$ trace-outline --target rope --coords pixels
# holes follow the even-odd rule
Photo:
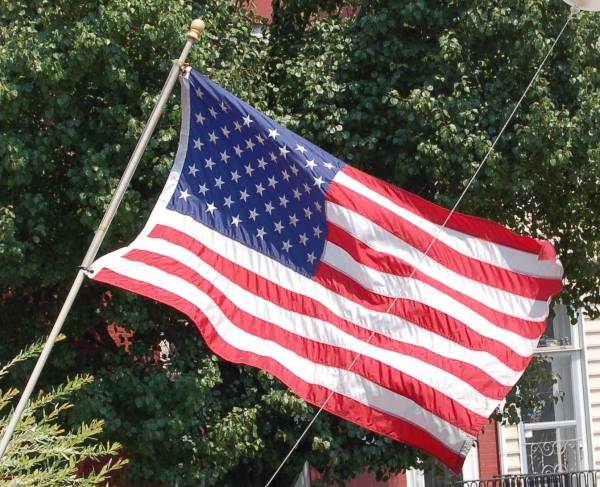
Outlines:
[[[533,85],[542,69],[571,20],[576,16],[579,11],[577,8],[572,8],[569,16],[542,61],[525,90],[524,91],[495,139],[474,173],[470,179],[441,226],[440,226],[409,276],[407,280],[410,280],[423,261],[443,230],[477,177],[511,121],[518,110],[522,102]],[[328,396],[313,417],[266,484],[265,487],[269,487],[280,471],[292,455],[326,406],[335,392],[331,390]],[[374,336],[375,332],[373,330],[346,370],[351,371],[357,361]],[[392,301],[387,308],[384,313],[388,313],[398,299],[396,296]]]

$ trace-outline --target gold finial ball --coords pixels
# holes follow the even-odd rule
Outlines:
[[[192,42],[197,42],[200,36],[205,28],[205,22],[201,19],[194,19],[191,23],[189,32],[187,34],[187,38]]]

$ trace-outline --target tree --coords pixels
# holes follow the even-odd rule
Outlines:
[[[87,384],[91,383],[93,378],[88,375],[74,377],[51,391],[38,393],[25,410],[22,419],[18,424],[10,444],[0,462],[0,481],[2,485],[23,487],[67,485],[89,487],[105,484],[110,478],[111,474],[125,465],[128,460],[112,458],[120,451],[120,445],[116,443],[99,444],[95,438],[102,433],[103,421],[93,420],[88,424],[83,423],[74,431],[66,431],[59,425],[59,419],[72,405],[65,400]],[[42,348],[42,343],[38,342],[20,353],[0,369],[0,379],[3,379],[16,364],[38,356]],[[4,430],[10,418],[10,412],[7,408],[20,392],[12,387],[4,391],[0,389],[0,429]],[[90,468],[85,462],[98,462],[97,468]]]
[[[267,43],[248,34],[259,20],[232,2],[205,2],[121,0],[94,2],[17,0],[3,5],[0,23],[0,301],[3,317],[12,326],[0,328],[0,359],[48,330],[124,165],[182,41],[181,33],[193,16],[203,15],[208,25],[202,41],[193,51],[189,61],[239,96],[350,163],[447,206],[452,204],[508,114],[566,15],[559,2],[509,0],[492,5],[471,1],[357,1],[350,15],[338,0],[279,1]],[[122,442],[131,461],[128,474],[134,481],[150,480],[166,484],[263,485],[315,411],[267,374],[247,367],[228,364],[213,356],[181,315],[136,296],[87,282],[66,325],[70,339],[58,345],[43,378],[45,386],[59,382],[67,373],[93,371],[98,380],[83,389],[69,418],[74,422],[95,417],[104,418],[106,436]],[[461,209],[493,218],[526,233],[555,237],[568,273],[567,303],[592,308],[598,302],[597,215],[598,146],[593,132],[598,112],[597,72],[588,48],[596,43],[591,16],[576,21]],[[307,459],[330,479],[345,480],[370,465],[382,475],[415,465],[425,459],[419,452],[323,413],[282,474],[281,484],[291,480]],[[166,178],[176,146],[179,121],[178,97],[174,94],[101,252],[126,245],[140,229]],[[128,348],[116,346],[107,329],[116,322],[133,335]],[[532,391],[540,375],[533,374],[514,397],[517,403],[538,400]],[[167,364],[155,358],[163,339],[173,347]],[[25,372],[15,375],[14,384],[24,381]]]

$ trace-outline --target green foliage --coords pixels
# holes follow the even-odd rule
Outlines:
[[[560,0],[508,0],[497,2],[410,0],[337,1],[321,0],[276,1],[267,43],[249,34],[260,21],[231,1],[118,0],[91,2],[68,0],[0,0],[0,307],[0,359],[6,360],[37,336],[46,334],[170,67],[183,42],[182,34],[192,17],[203,15],[208,29],[189,61],[228,89],[350,163],[447,206],[453,203],[492,141],[568,13]],[[106,436],[122,442],[131,461],[126,473],[139,485],[144,479],[170,485],[262,485],[316,411],[261,371],[222,362],[207,349],[196,330],[177,313],[142,298],[87,282],[67,323],[70,339],[58,345],[43,378],[45,387],[60,383],[65,374],[93,372],[96,380],[81,390],[69,418],[73,425],[97,417],[104,419]],[[566,269],[567,289],[562,298],[572,307],[585,306],[591,313],[600,300],[600,276],[598,260],[600,151],[596,130],[600,116],[595,22],[590,14],[574,22],[460,209],[495,219],[527,234],[554,239]],[[348,479],[370,464],[381,477],[428,460],[416,451],[323,413],[280,477],[281,486],[289,483],[307,459],[330,479]],[[177,143],[180,111],[176,92],[149,146],[101,252],[126,245],[141,228],[169,170]],[[532,393],[548,368],[535,367],[511,396],[504,418],[515,421],[518,406],[534,409],[543,399]],[[106,326],[120,323],[132,336],[129,350],[115,346]],[[168,364],[156,359],[162,341],[172,346]],[[17,367],[12,384],[22,384],[26,373]],[[358,8],[348,14],[346,3]]]
[[[67,382],[48,391],[38,393],[27,406],[4,455],[0,461],[0,484],[4,486],[25,487],[46,487],[66,485],[88,487],[106,484],[110,479],[111,474],[125,465],[128,460],[111,458],[119,453],[121,446],[117,443],[98,443],[96,438],[102,433],[103,421],[95,419],[88,423],[81,423],[75,431],[66,431],[60,424],[60,418],[73,406],[65,400],[84,386],[93,382],[90,375],[75,376]],[[0,432],[5,430],[11,415],[10,407],[18,396],[19,391],[13,387],[6,390],[0,390]],[[15,365],[39,355],[43,344],[38,342],[20,353],[0,369],[0,379],[4,378]],[[97,462],[97,467],[92,467],[89,462]],[[88,468],[82,468],[88,462]]]

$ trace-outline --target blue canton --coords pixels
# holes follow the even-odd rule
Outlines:
[[[177,187],[167,207],[189,216],[213,229],[254,249],[305,275],[314,275],[324,247],[326,237],[325,196],[328,186],[344,163],[296,134],[286,129],[192,69],[189,74],[190,94],[190,132],[186,157]]]

